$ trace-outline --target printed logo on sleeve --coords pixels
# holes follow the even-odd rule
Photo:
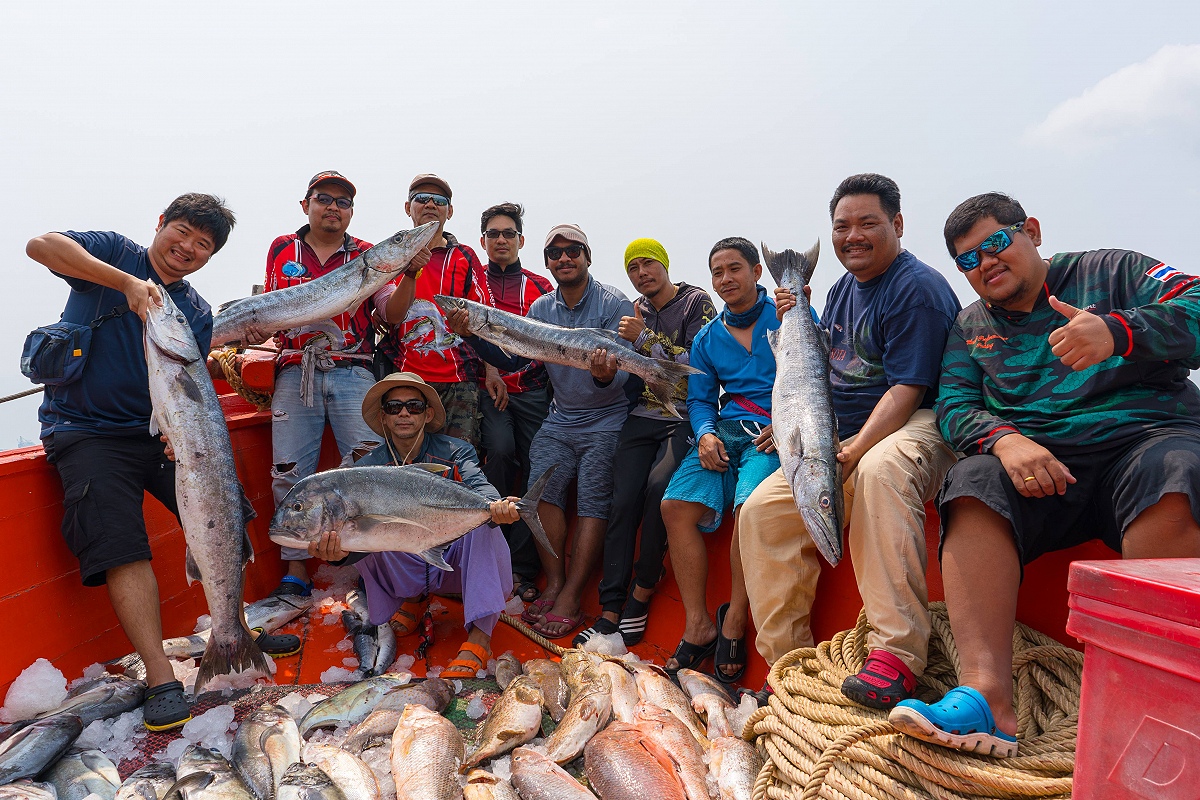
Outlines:
[[[1161,282],[1165,282],[1169,279],[1184,274],[1161,261],[1145,273],[1148,277]]]

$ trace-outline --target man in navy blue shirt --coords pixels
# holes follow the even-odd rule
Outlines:
[[[850,551],[860,592],[872,630],[867,639],[868,657],[858,674],[847,677],[841,691],[853,701],[875,708],[889,708],[911,695],[926,662],[930,622],[926,584],[925,503],[934,497],[955,457],[938,432],[932,408],[937,393],[941,356],[950,328],[961,306],[945,278],[900,247],[903,226],[898,185],[882,175],[864,174],[848,177],[836,190],[830,205],[833,247],[846,272],[830,290],[821,320],[830,337],[830,377],[838,428]],[[746,569],[747,588],[760,652],[770,664],[791,650],[813,645],[809,619],[820,570],[816,548],[795,506],[791,489],[780,470],[760,484],[743,506],[740,545],[744,564],[771,564],[782,569]],[[789,291],[775,290],[780,315],[796,304]]]
[[[38,414],[47,460],[58,468],[64,491],[63,537],[79,562],[84,586],[105,585],[120,624],[144,662],[148,687],[144,714],[147,728],[163,730],[184,724],[191,714],[163,648],[157,583],[150,564],[151,553],[142,512],[144,491],[150,493],[177,515],[174,463],[165,456],[163,443],[149,432],[151,404],[143,340],[143,320],[151,304],[161,305],[165,291],[188,320],[202,353],[208,353],[213,319],[210,306],[184,279],[202,267],[224,245],[235,221],[232,212],[210,194],[185,194],[174,200],[161,216],[151,245],[145,248],[114,232],[47,233],[28,242],[27,254],[67,282],[71,290],[62,319],[83,325],[115,312],[93,331],[89,359],[77,381],[48,387]]]

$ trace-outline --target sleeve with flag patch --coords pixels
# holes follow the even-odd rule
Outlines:
[[[1162,262],[1134,252],[1124,252],[1112,272],[1121,275],[1121,296],[1112,298],[1113,310],[1103,317],[1114,339],[1114,354],[1132,361],[1181,361],[1191,368],[1200,367],[1200,278],[1186,274]]]
[[[1020,431],[1008,421],[987,411],[983,396],[984,372],[973,358],[959,326],[955,325],[951,329],[943,356],[938,398],[935,405],[936,418],[942,436],[953,449],[971,455],[988,453],[999,438]]]

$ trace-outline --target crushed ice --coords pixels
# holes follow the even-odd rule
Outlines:
[[[14,722],[31,718],[42,712],[53,709],[62,703],[67,697],[67,682],[65,676],[45,658],[39,658],[23,671],[12,683],[5,698],[5,704],[0,710],[0,722]]]

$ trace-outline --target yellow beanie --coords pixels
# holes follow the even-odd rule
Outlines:
[[[626,248],[624,262],[627,268],[632,258],[647,258],[655,260],[661,263],[669,271],[669,260],[665,248],[657,240],[650,238],[640,238],[631,242]]]

